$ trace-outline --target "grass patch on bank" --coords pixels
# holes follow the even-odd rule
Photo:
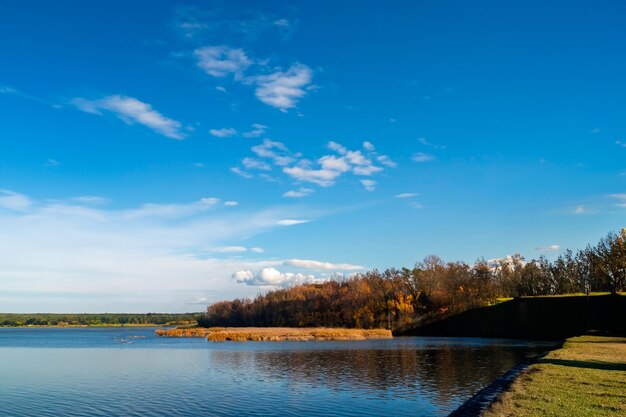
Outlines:
[[[588,336],[569,338],[561,349],[551,352],[518,377],[507,391],[502,394],[483,415],[487,417],[508,416],[607,416],[626,415],[626,338]]]

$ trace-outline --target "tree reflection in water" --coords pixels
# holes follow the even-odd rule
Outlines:
[[[309,388],[324,388],[339,392],[367,391],[365,397],[414,400],[418,398],[445,409],[454,409],[481,388],[494,380],[526,357],[540,353],[546,349],[546,343],[531,343],[469,339],[403,338],[390,341],[381,341],[359,348],[359,344],[346,346],[335,343],[318,342],[320,349],[309,346],[301,350],[302,343],[284,344],[287,348],[273,349],[270,341],[267,350],[220,350],[214,352],[216,362],[231,367],[234,373],[255,371],[262,379],[287,381],[290,389],[300,391]]]

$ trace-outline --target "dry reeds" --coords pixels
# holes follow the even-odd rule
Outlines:
[[[392,334],[390,330],[384,329],[354,329],[332,328],[274,328],[227,328],[222,330],[209,332],[206,338],[210,341],[315,341],[342,340],[363,340],[375,338],[392,338]]]

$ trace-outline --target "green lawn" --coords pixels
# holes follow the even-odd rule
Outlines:
[[[533,365],[514,382],[509,390],[501,395],[499,399],[483,414],[488,417],[503,416],[626,416],[626,338],[615,338],[591,336],[582,336],[568,339],[562,348],[551,352],[538,363]]]

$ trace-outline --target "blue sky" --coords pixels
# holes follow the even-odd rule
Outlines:
[[[69,2],[0,2],[0,304],[2,311],[200,311],[210,302],[376,268],[411,266],[428,254],[469,262],[520,253],[530,259],[543,254],[552,259],[566,248],[578,249],[625,225],[626,203],[626,99],[625,4],[621,2],[450,2],[446,1],[356,2]]]

